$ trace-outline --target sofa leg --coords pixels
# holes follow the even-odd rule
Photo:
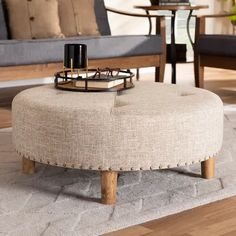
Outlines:
[[[35,172],[35,161],[32,161],[23,157],[22,160],[22,172],[25,174],[34,174]]]
[[[101,202],[104,204],[115,204],[116,202],[116,197],[117,179],[117,174],[119,174],[115,171],[102,171],[101,174],[101,193],[102,197],[101,198]]]
[[[208,160],[201,162],[201,169],[202,177],[206,179],[209,179],[214,178],[215,174],[215,158],[213,157],[209,158]]]

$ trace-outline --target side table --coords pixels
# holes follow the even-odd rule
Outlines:
[[[151,6],[133,6],[136,8],[145,10],[146,14],[149,15],[149,11],[153,11],[166,10],[171,11],[171,56],[172,76],[172,83],[176,85],[176,53],[175,34],[175,26],[176,16],[176,12],[180,10],[188,10],[189,12],[187,19],[187,31],[188,37],[192,45],[194,44],[194,43],[191,37],[189,29],[189,25],[192,14],[193,11],[196,10],[205,9],[209,7],[208,5],[153,5]],[[151,34],[152,28],[152,23],[150,17],[149,19],[149,34]]]

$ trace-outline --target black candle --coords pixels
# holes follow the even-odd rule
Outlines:
[[[150,0],[152,6],[153,5],[159,5],[160,4],[160,0]]]
[[[64,51],[64,65],[66,68],[79,69],[87,68],[87,46],[84,44],[65,44]]]

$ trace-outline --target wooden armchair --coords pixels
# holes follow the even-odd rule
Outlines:
[[[218,18],[231,16],[236,14],[220,14],[216,15],[209,15],[201,16],[196,18],[196,29],[195,38],[194,59],[194,63],[195,83],[196,87],[204,88],[204,67],[212,67],[226,69],[236,70],[236,35],[209,35],[205,34],[205,28],[206,18],[218,17]]]

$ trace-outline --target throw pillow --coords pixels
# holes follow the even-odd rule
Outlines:
[[[9,24],[10,28],[11,38],[16,39],[29,39],[48,38],[52,38],[63,37],[61,31],[58,13],[58,4],[57,0],[5,0],[6,2],[9,18]]]
[[[94,0],[58,0],[59,6],[59,13],[60,21],[62,32],[66,37],[81,35],[89,36],[94,35],[100,35],[100,34],[96,20],[96,17],[94,7]]]

